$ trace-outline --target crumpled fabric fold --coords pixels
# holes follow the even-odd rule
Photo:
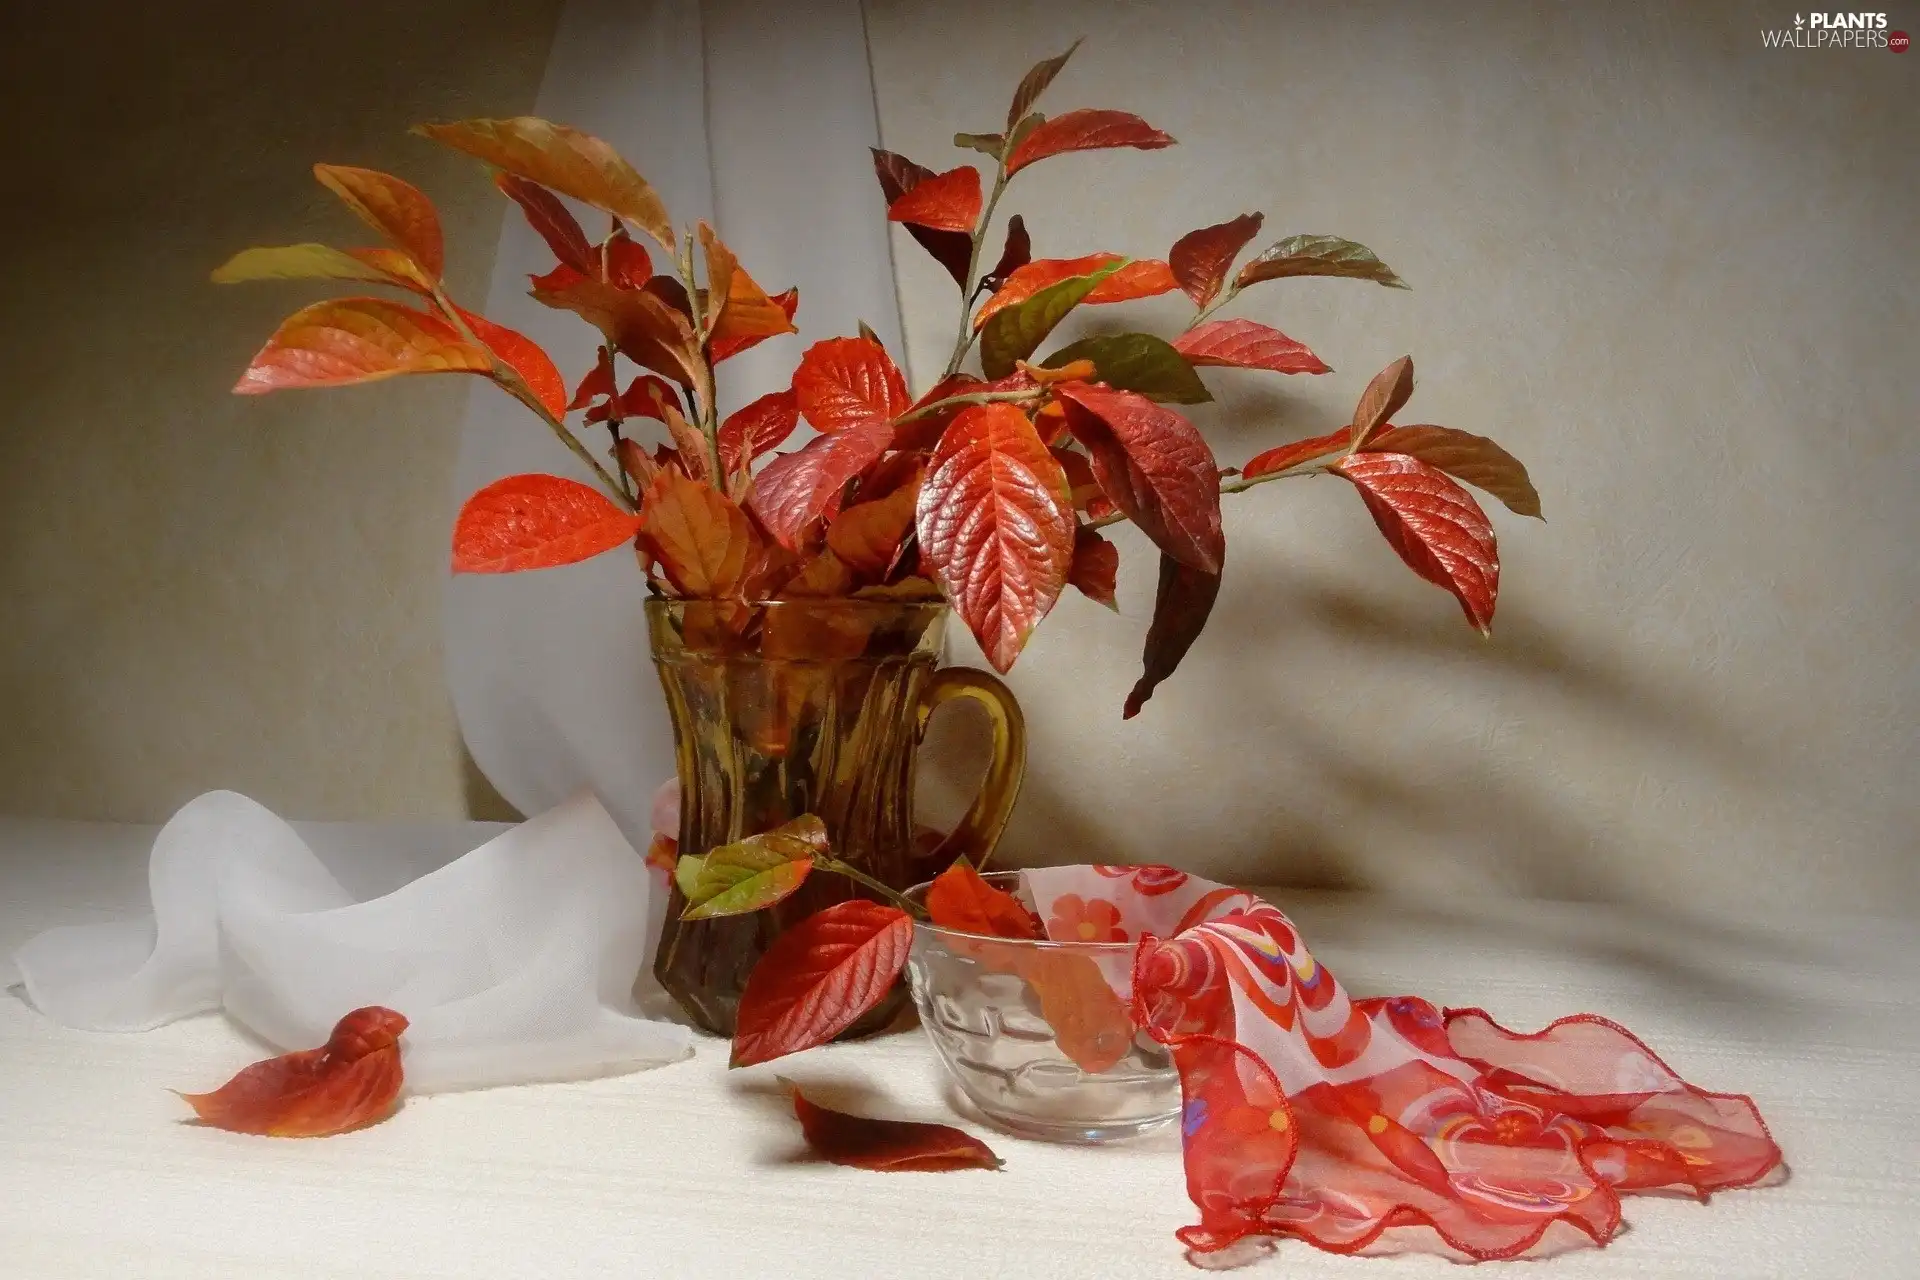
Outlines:
[[[419,1093],[618,1074],[682,1059],[692,1052],[688,1028],[640,1016],[632,988],[650,958],[666,895],[597,799],[585,791],[388,895],[357,903],[288,823],[244,795],[216,790],[187,803],[158,833],[148,865],[153,914],[142,920],[54,928],[30,940],[15,956],[29,1001],[46,1016],[75,1028],[133,1032],[216,1009],[283,1052],[321,1045],[340,1016],[364,1005],[386,1005],[410,1019],[403,1048],[408,1090]]]

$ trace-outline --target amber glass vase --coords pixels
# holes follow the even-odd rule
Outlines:
[[[746,605],[715,601],[654,599],[647,604],[651,646],[673,722],[681,796],[680,852],[697,855],[811,812],[824,820],[834,855],[900,891],[931,876],[961,852],[982,863],[999,837],[1020,787],[1025,757],[1023,720],[1009,690],[984,671],[937,667],[949,611],[942,603],[847,599],[780,601]],[[740,995],[756,962],[777,933],[821,908],[863,892],[844,877],[820,874],[772,909],[742,916],[681,923],[685,901],[675,888],[653,968],[659,981],[701,1027],[731,1037]],[[993,725],[993,758],[969,813],[936,849],[917,843],[913,814],[917,750],[933,710],[954,697],[975,699],[987,709]],[[847,1033],[871,1033],[890,1022],[906,999],[903,986]]]

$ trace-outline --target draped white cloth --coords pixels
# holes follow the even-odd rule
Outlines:
[[[534,111],[606,138],[658,188],[678,228],[706,217],[767,289],[800,288],[799,334],[770,341],[722,366],[719,391],[723,412],[786,384],[805,344],[854,331],[864,319],[891,349],[899,350],[899,323],[887,229],[867,150],[879,139],[860,0],[705,0],[571,0],[562,19]],[[615,552],[576,566],[516,575],[453,578],[446,597],[446,660],[454,706],[472,757],[502,795],[524,813],[540,812],[584,784],[592,787],[636,846],[647,839],[647,807],[654,785],[673,772],[671,731],[648,651],[643,614],[644,586],[632,557]],[[590,478],[526,411],[489,385],[473,388],[456,475],[460,498],[507,473],[544,471]],[[550,252],[516,214],[503,231],[484,313],[540,341],[571,379],[590,368],[597,335],[574,316],[544,308],[527,297],[527,274],[552,267]]]
[[[650,957],[664,903],[656,880],[601,806],[585,792],[386,896],[358,903],[290,826],[248,797],[217,790],[186,804],[157,835],[148,865],[153,915],[141,920],[56,928],[31,939],[15,957],[30,1002],[55,1021],[92,1030],[135,1031],[218,1008],[281,1051],[317,1047],[344,1013],[370,1004],[395,1008],[411,1022],[403,1044],[408,1089],[416,1093],[613,1074],[678,1060],[692,1053],[687,1028],[638,1016],[632,985]]]

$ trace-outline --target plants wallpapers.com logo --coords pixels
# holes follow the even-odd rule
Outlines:
[[[1886,50],[1903,53],[1911,46],[1907,32],[1889,29],[1888,16],[1885,12],[1815,12],[1810,14],[1794,13],[1792,27],[1762,29],[1763,46],[1768,48]]]

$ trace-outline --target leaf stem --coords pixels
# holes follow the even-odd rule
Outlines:
[[[1231,283],[1210,303],[1198,309],[1186,327],[1186,331],[1190,332],[1202,323],[1217,310],[1233,300],[1241,290],[1237,283]]]
[[[925,908],[897,891],[868,875],[852,865],[830,856],[817,856],[814,863],[818,869],[842,875],[879,894],[884,899],[916,919],[925,920],[930,918]]]
[[[1040,399],[1048,393],[1044,386],[1026,389],[965,393],[937,400],[904,413],[892,421],[895,426],[929,416],[949,407],[998,402],[1026,402]]]
[[[717,312],[712,316],[704,314],[694,274],[694,233],[690,230],[685,236],[676,266],[687,295],[692,327],[697,340],[699,385],[694,390],[697,411],[696,422],[708,446],[710,474],[719,482],[715,487],[724,487],[725,477],[718,441],[715,378],[709,343],[710,321],[717,321]]]
[[[978,286],[976,275],[980,265],[981,252],[998,202],[1007,185],[1006,158],[1006,143],[1000,153],[993,188],[971,238],[972,244],[965,280],[960,284],[961,302],[959,324],[954,349],[941,380],[951,377],[958,371],[974,341],[972,318],[974,301]]]
[[[1220,492],[1224,495],[1243,492],[1259,484],[1283,478],[1295,478],[1328,473],[1331,469],[1322,465],[1303,469],[1297,467],[1262,475],[1251,479],[1241,476],[1224,478],[1220,485]],[[1085,521],[1081,527],[1095,530],[1126,521],[1129,517],[1117,510],[1100,518]]]
[[[494,367],[491,376],[496,383],[540,417],[563,444],[588,466],[603,486],[629,510],[637,510],[636,504],[606,469],[565,425],[551,414],[516,371],[502,361],[484,342],[480,341],[438,283],[434,287],[434,299],[465,340],[488,354]]]

